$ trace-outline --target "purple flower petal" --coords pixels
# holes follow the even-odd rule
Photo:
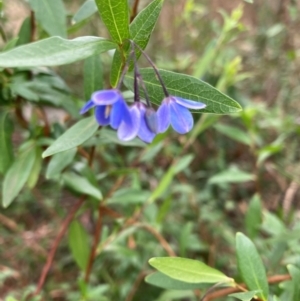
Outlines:
[[[158,126],[157,127],[158,133],[165,132],[168,128],[170,124],[170,103],[165,100],[164,100],[161,105],[158,109],[157,114],[157,122]]]
[[[133,106],[130,110],[130,118],[127,120],[123,119],[118,129],[117,135],[120,140],[127,141],[131,140],[136,137],[139,130],[140,124],[140,113],[139,109],[135,106]]]
[[[149,128],[146,117],[148,108],[146,109],[144,105],[140,103],[136,104],[137,105],[140,112],[140,124],[137,136],[143,141],[147,143],[151,143],[155,136],[155,133]],[[154,110],[152,113],[156,114],[155,113]]]
[[[110,122],[110,117],[107,111],[108,110],[110,110],[110,107],[108,106],[96,106],[95,111],[95,115],[96,121],[97,121],[99,125],[105,126],[109,124]]]
[[[207,106],[203,103],[190,100],[181,98],[179,97],[174,97],[173,95],[172,99],[176,101],[179,104],[187,108],[192,109],[202,109],[206,107]]]
[[[122,94],[117,90],[113,89],[109,90],[103,90],[97,91],[92,94],[91,98],[95,105],[111,105],[115,103],[120,100],[123,100]]]
[[[188,132],[192,129],[194,122],[191,112],[186,108],[180,105],[175,102],[171,102],[170,105],[170,121],[172,126],[174,130],[180,134],[184,134]]]
[[[129,109],[126,103],[123,99],[120,99],[120,100],[113,104],[112,107],[110,115],[110,124],[113,129],[118,129],[123,119],[128,125],[131,121],[131,118]]]
[[[84,114],[85,113],[90,109],[95,106],[94,102],[91,100],[89,100],[89,101],[85,103],[85,104],[80,111],[80,114]]]
[[[157,115],[153,108],[147,107],[145,113],[145,118],[146,124],[150,130],[152,132],[156,134],[157,132],[158,134],[158,122]]]

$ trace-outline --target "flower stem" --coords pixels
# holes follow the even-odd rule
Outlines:
[[[139,45],[134,42],[135,41],[130,40],[141,52],[147,60],[155,72],[160,83],[162,87],[164,93],[166,97],[169,97],[169,94],[164,83],[160,74],[157,68],[151,59],[143,50]]]

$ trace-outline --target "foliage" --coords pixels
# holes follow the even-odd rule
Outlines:
[[[296,79],[300,71],[300,63],[294,40],[297,31],[299,7],[294,3],[282,8],[283,13],[275,11],[268,2],[245,1],[230,11],[223,2],[221,10],[209,1],[167,1],[87,0],[83,3],[65,0],[29,0],[22,10],[22,23],[18,32],[11,32],[11,11],[17,12],[14,2],[0,3],[0,33],[2,38],[0,57],[0,147],[1,205],[0,222],[3,226],[0,237],[0,298],[6,301],[21,300],[142,300],[146,301],[189,300],[299,300],[300,263],[299,258],[299,210],[295,201],[299,198],[300,172],[299,157],[300,113],[298,101],[299,89]],[[170,129],[157,135],[149,145],[137,138],[127,141],[119,140],[116,131],[98,125],[93,116],[81,117],[79,111],[95,91],[111,88],[122,91],[122,96],[130,104],[139,92],[143,99],[149,97],[154,109],[160,108],[164,98],[164,88],[172,95],[204,104],[204,110],[194,112],[194,127],[185,135],[179,135]],[[136,45],[135,59],[142,68],[138,71],[132,55],[132,45]],[[153,67],[144,53],[144,49],[159,68]]]

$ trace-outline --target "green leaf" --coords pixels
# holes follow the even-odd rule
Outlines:
[[[0,53],[0,67],[26,67],[49,66],[54,66],[72,63],[86,58],[93,55],[115,48],[116,46],[113,42],[101,38],[89,36],[81,37],[72,40],[68,40],[58,37],[53,37],[45,39],[32,43],[18,47],[6,52]]]
[[[163,3],[163,0],[154,0],[138,14],[130,25],[129,28],[131,39],[143,49],[145,49],[147,45],[158,18],[160,14]],[[116,87],[122,72],[123,67],[130,50],[129,44],[126,44],[123,50],[123,57],[118,49],[117,49],[114,55],[111,71],[111,76],[110,81],[112,86]],[[136,55],[138,59],[140,55],[140,52],[137,48]]]
[[[215,269],[208,266],[202,262],[195,260],[185,258],[175,257],[156,257],[149,260],[149,264],[155,268],[160,272],[174,279],[189,283],[229,283],[233,281],[233,279],[228,277],[221,272]]]
[[[172,95],[188,99],[205,103],[207,107],[201,110],[201,113],[211,113],[220,114],[235,113],[241,111],[241,106],[235,101],[208,84],[194,77],[169,71],[161,70],[160,68],[159,72],[169,93]],[[165,96],[161,86],[152,68],[146,68],[140,70],[151,101],[159,105]],[[129,89],[133,90],[133,81],[134,79],[132,74],[128,74],[125,79],[125,84]],[[142,89],[140,91],[142,95],[144,95]]]
[[[79,222],[75,220],[70,224],[68,238],[69,243],[69,247],[75,260],[78,265],[83,271],[85,270],[87,265],[90,252],[88,235],[83,227]]]
[[[287,232],[291,231],[289,230],[288,230],[282,220],[274,214],[270,212],[266,211],[264,211],[263,214],[263,222],[262,227],[263,231],[264,231],[272,236],[277,237],[281,235],[286,236]]]
[[[160,14],[163,4],[164,0],[154,0],[138,14],[130,25],[130,33],[131,39],[143,49],[146,47],[153,31],[156,23]],[[137,58],[140,54],[139,50],[137,52]]]
[[[296,267],[295,266],[290,264],[290,265],[287,266],[289,272],[292,278],[293,290],[293,297],[291,301],[299,301],[300,299],[300,285],[299,287],[300,279],[300,269]]]
[[[32,9],[35,13],[35,17],[44,30],[51,36],[58,36],[65,37],[67,36],[66,25],[66,12],[62,0],[29,0],[29,3]]]
[[[96,122],[94,116],[90,116],[92,117],[85,118],[81,120],[74,125],[70,128],[62,135],[58,139],[54,141],[54,143],[43,152],[42,157],[44,158],[51,155],[64,151],[71,149],[80,145],[94,135],[97,130],[99,126]]]
[[[171,183],[175,175],[183,170],[189,166],[194,157],[194,155],[186,155],[179,160],[175,161],[173,165],[171,165],[167,171],[163,175],[162,179],[160,180],[158,185],[152,193],[150,197],[150,201],[153,202],[164,194],[167,189]]]
[[[17,44],[17,42],[19,38],[18,37],[14,37],[16,38],[13,38],[9,41],[7,42],[3,48],[3,51],[7,51],[13,49]]]
[[[250,201],[247,212],[246,211],[245,221],[245,225],[250,238],[252,238],[256,237],[262,222],[262,212],[261,199],[259,195],[255,194]]]
[[[18,301],[18,300],[11,296],[7,296],[9,297],[6,297],[5,301]]]
[[[73,190],[79,193],[88,195],[93,197],[98,200],[102,200],[102,195],[100,190],[91,184],[86,178],[71,172],[67,172],[62,175],[65,184]]]
[[[27,185],[30,189],[34,188],[39,178],[42,165],[41,149],[39,147],[34,150],[36,153],[35,160],[29,177],[27,181]]]
[[[17,46],[23,45],[29,43],[31,39],[31,19],[30,17],[26,17],[23,22],[19,32],[18,35],[19,38],[17,42]]]
[[[164,173],[162,178],[159,182],[157,187],[155,188],[150,197],[150,201],[153,202],[157,199],[161,197],[165,192],[171,183],[175,175],[174,168],[173,166],[170,166],[167,172]]]
[[[1,152],[0,159],[0,173],[4,173],[3,174],[7,171],[11,164],[13,160],[13,149],[11,137],[13,132],[13,124],[9,117],[9,115],[8,111],[0,111],[0,154]]]
[[[129,204],[141,204],[145,202],[146,202],[149,197],[149,191],[136,189],[132,188],[124,188],[118,190],[113,194],[111,198],[107,200],[107,204],[117,204],[126,206]]]
[[[159,272],[156,272],[147,276],[145,279],[146,282],[152,285],[169,290],[193,290],[204,287],[203,286],[203,284],[195,283],[188,283],[173,279],[164,274]]]
[[[250,292],[237,293],[231,294],[228,296],[234,297],[240,300],[245,301],[251,301],[254,296],[258,294],[256,293],[259,291],[248,291]]]
[[[266,301],[268,298],[268,293],[269,289],[265,269],[263,263],[259,255],[255,246],[251,240],[242,233],[237,233],[236,238],[236,247],[238,267],[242,278],[250,290],[257,290],[261,291],[257,294],[262,300]]]
[[[232,167],[215,175],[210,178],[208,182],[210,184],[216,184],[235,183],[241,183],[255,180],[255,176],[252,174],[242,171],[236,167]]]
[[[257,165],[260,166],[261,166],[262,163],[271,156],[278,153],[283,149],[284,145],[283,143],[277,144],[278,143],[273,143],[266,146],[265,146],[258,151],[257,158]]]
[[[48,165],[46,172],[46,179],[50,179],[54,178],[60,174],[62,170],[70,164],[71,164],[76,154],[77,150],[76,148],[72,148],[72,149],[67,150],[56,154],[52,157]]]
[[[177,161],[174,164],[174,173],[176,174],[186,169],[190,164],[194,158],[195,156],[193,154],[189,154],[182,157]]]
[[[214,127],[217,131],[223,134],[232,139],[247,145],[251,145],[251,139],[247,132],[243,131],[240,129],[236,127],[219,123],[214,126]]]
[[[3,183],[3,196],[2,194],[3,206],[4,208],[8,207],[19,193],[25,184],[29,177],[34,163],[35,161],[36,153],[34,150],[34,143],[32,142],[27,147],[16,159],[12,166],[10,167],[5,176]]]
[[[78,23],[83,21],[91,16],[96,12],[97,12],[97,6],[95,2],[95,0],[87,0],[79,9],[73,17],[72,20],[73,23]]]
[[[84,63],[84,88],[85,96],[86,100],[90,100],[90,98],[93,92],[103,89],[103,77],[102,62],[100,56],[97,54],[86,59]]]
[[[97,7],[101,17],[109,32],[113,40],[119,44],[122,44],[123,40],[130,38],[129,31],[129,9],[127,0],[96,0]]]

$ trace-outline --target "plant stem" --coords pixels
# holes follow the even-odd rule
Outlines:
[[[138,11],[139,0],[135,0],[132,7],[130,19],[130,23],[132,22],[137,15]]]
[[[88,262],[85,274],[84,280],[87,284],[92,270],[93,264],[97,254],[97,247],[99,243],[102,230],[102,212],[103,204],[107,198],[108,199],[111,196],[116,189],[118,189],[123,182],[125,178],[126,177],[122,176],[118,180],[113,186],[106,196],[104,200],[99,204],[98,211],[98,218],[94,234],[94,238],[93,243]]]
[[[47,276],[51,267],[54,258],[58,247],[61,241],[67,230],[69,225],[74,217],[76,213],[80,208],[84,202],[85,198],[85,195],[80,198],[69,213],[65,219],[62,224],[59,232],[53,243],[53,244],[47,258],[47,260],[44,266],[39,279],[37,287],[35,291],[31,297],[38,295],[41,291],[45,282]]]
[[[227,295],[241,291],[240,288],[236,287],[231,287],[229,288],[225,288],[221,290],[213,292],[207,295],[203,300],[204,301],[209,301],[220,298]],[[285,274],[283,275],[275,275],[268,278],[268,283],[271,284],[285,281],[291,279],[291,277],[289,274]],[[239,284],[239,287],[245,287],[245,284]]]

